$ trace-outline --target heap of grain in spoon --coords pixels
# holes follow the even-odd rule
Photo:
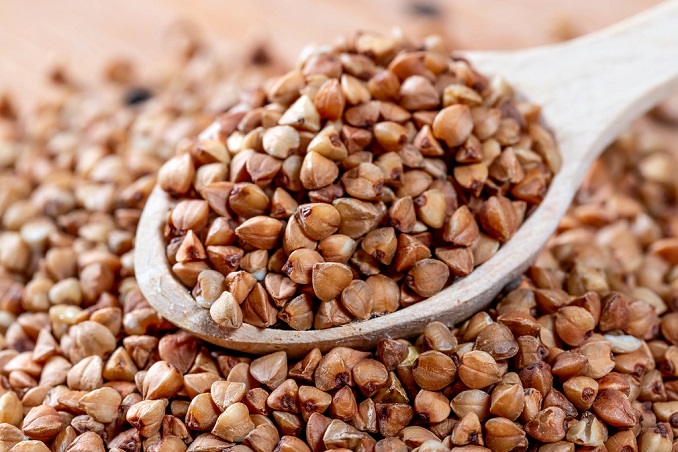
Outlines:
[[[491,257],[504,241],[509,240],[532,209],[540,203],[560,162],[554,138],[539,122],[540,106],[517,100],[509,85],[500,79],[488,80],[462,59],[452,58],[437,39],[417,46],[389,37],[364,32],[334,47],[317,48],[303,53],[297,68],[263,86],[244,92],[239,103],[218,117],[212,133],[183,140],[159,174],[159,185],[177,201],[166,220],[167,258],[175,275],[220,326],[236,328],[244,322],[259,327],[278,327],[298,330],[323,329],[392,312],[429,298]]]

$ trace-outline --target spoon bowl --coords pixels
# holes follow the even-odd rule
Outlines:
[[[323,330],[295,331],[270,328],[262,329],[246,324],[235,330],[223,329],[210,318],[209,311],[198,306],[188,290],[174,277],[166,259],[162,228],[173,201],[157,186],[149,198],[140,220],[136,238],[135,269],[140,288],[151,305],[167,320],[209,342],[232,349],[258,354],[284,350],[291,356],[300,356],[317,347],[324,351],[337,346],[364,348],[372,347],[382,338],[404,338],[420,334],[428,323],[435,320],[451,325],[467,318],[486,307],[503,288],[527,269],[552,235],[570,203],[588,168],[607,145],[633,120],[678,89],[678,0],[672,0],[639,15],[599,32],[561,44],[513,52],[476,52],[463,54],[480,72],[489,75],[501,75],[524,97],[542,106],[544,120],[555,133],[563,162],[540,206],[529,216],[511,239],[491,258],[467,276],[430,298],[387,315]],[[202,133],[208,138],[219,131],[214,124]]]

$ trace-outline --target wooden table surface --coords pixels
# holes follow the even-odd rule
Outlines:
[[[23,105],[30,105],[43,93],[45,74],[56,63],[64,64],[77,79],[87,82],[99,78],[105,61],[111,57],[129,57],[148,73],[168,55],[168,29],[181,22],[194,24],[215,47],[230,58],[240,58],[257,43],[268,42],[279,61],[290,65],[304,44],[328,42],[357,30],[387,31],[395,27],[401,27],[408,36],[419,37],[432,33],[444,34],[457,49],[519,48],[551,42],[597,29],[656,4],[659,0],[522,0],[518,2],[498,0],[240,0],[20,0],[1,0],[0,5],[0,90],[11,90]]]

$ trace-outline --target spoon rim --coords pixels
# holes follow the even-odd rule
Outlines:
[[[317,347],[323,350],[341,345],[365,348],[373,346],[378,339],[389,337],[407,338],[421,333],[426,324],[435,320],[451,325],[469,317],[483,308],[511,281],[523,273],[540,251],[557,226],[549,217],[561,217],[575,192],[568,189],[568,169],[577,165],[569,165],[564,161],[560,171],[554,176],[543,200],[524,221],[511,239],[501,245],[495,254],[465,277],[457,280],[434,296],[387,314],[330,328],[299,331],[274,328],[259,328],[245,323],[234,331],[218,326],[210,317],[209,310],[198,306],[188,289],[173,275],[165,253],[166,244],[161,232],[174,199],[156,185],[143,211],[137,234],[136,243],[145,244],[145,251],[135,253],[135,267],[140,288],[149,302],[165,319],[207,341],[239,351],[259,353],[283,350],[299,355]],[[563,189],[571,192],[571,196],[556,196]]]

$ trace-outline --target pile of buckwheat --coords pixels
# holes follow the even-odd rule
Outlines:
[[[238,328],[243,322],[259,327],[283,327],[297,330],[324,329],[389,313],[431,297],[490,258],[502,243],[510,239],[530,211],[540,203],[561,161],[552,135],[539,124],[540,109],[536,105],[515,100],[511,87],[497,78],[491,82],[462,60],[453,58],[439,39],[429,39],[420,47],[389,36],[361,33],[341,44],[303,53],[297,68],[270,82],[267,88],[254,89],[216,120],[217,132],[178,144],[176,154],[159,171],[159,185],[178,200],[166,222],[167,257],[175,276],[192,291],[198,305],[209,310],[213,321],[226,328]]]
[[[198,134],[216,114],[239,103],[222,63],[190,39],[175,72],[141,85],[130,66],[120,62],[109,67],[107,91],[88,92],[63,73],[55,74],[59,98],[28,114],[19,114],[6,96],[0,102],[0,451],[144,451],[323,451],[327,449],[362,451],[626,451],[661,452],[674,450],[674,430],[678,424],[678,234],[678,160],[656,136],[630,132],[613,145],[594,166],[555,236],[530,270],[507,288],[488,310],[451,329],[434,321],[418,339],[383,339],[373,351],[336,348],[324,354],[316,349],[301,360],[290,360],[283,351],[263,356],[243,356],[211,345],[178,330],[155,313],[137,288],[133,269],[134,235],[139,214],[156,180],[155,175],[182,137]],[[240,72],[253,78],[267,69]]]

